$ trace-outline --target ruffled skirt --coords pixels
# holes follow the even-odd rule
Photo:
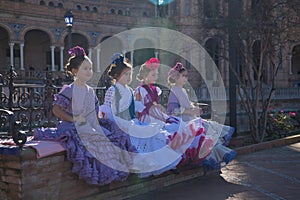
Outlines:
[[[100,123],[102,127],[97,130],[89,127],[87,123],[86,127],[77,127],[72,123],[62,122],[55,128],[38,128],[34,130],[34,140],[50,140],[59,141],[65,148],[67,152],[67,158],[73,164],[72,168],[72,172],[78,174],[79,178],[85,180],[88,184],[101,185],[108,184],[114,181],[125,181],[130,173],[130,167],[133,162],[133,158],[127,152],[136,152],[136,149],[131,144],[128,136],[112,122],[107,120],[101,120]]]

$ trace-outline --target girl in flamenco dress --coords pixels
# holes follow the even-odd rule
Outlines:
[[[112,61],[108,73],[114,81],[112,86],[106,91],[104,103],[100,108],[100,116],[111,120],[117,123],[122,130],[130,135],[131,142],[135,147],[137,149],[138,153],[134,155],[134,163],[132,166],[132,172],[137,173],[141,177],[147,177],[153,175],[158,175],[166,171],[176,169],[176,167],[182,158],[182,149],[185,149],[190,143],[196,132],[195,130],[194,132],[187,128],[186,129],[182,128],[183,133],[174,138],[173,141],[168,143],[168,137],[166,137],[166,131],[164,128],[165,122],[160,121],[150,122],[141,122],[136,117],[136,111],[141,112],[144,108],[140,102],[134,100],[133,91],[128,85],[132,79],[132,67],[128,60],[123,57],[123,55],[117,53],[112,57]]]
[[[69,50],[70,57],[66,66],[66,70],[74,75],[74,81],[69,85],[65,85],[58,94],[55,95],[53,105],[53,114],[61,120],[58,124],[56,128],[38,128],[34,130],[34,140],[52,140],[59,141],[65,148],[67,152],[67,159],[73,164],[72,168],[72,172],[78,174],[79,178],[85,180],[88,184],[99,185],[109,184],[114,181],[125,181],[130,173],[130,167],[133,161],[129,153],[137,151],[131,144],[128,136],[113,123],[102,119],[100,127],[98,120],[98,113],[99,107],[98,100],[93,89],[86,83],[91,79],[93,74],[92,67],[92,63],[85,53],[83,48],[77,46]]]
[[[159,103],[159,96],[162,92],[160,88],[154,85],[158,77],[158,70],[160,66],[160,61],[156,58],[151,58],[144,63],[140,68],[137,78],[140,82],[139,86],[135,89],[135,99],[142,103],[143,107],[141,111],[137,112],[138,118],[140,121],[148,123],[152,122],[161,123],[164,125],[164,130],[169,142],[178,134],[181,127],[190,127],[193,132],[195,132],[194,137],[191,143],[183,153],[180,165],[186,165],[191,164],[193,165],[201,163],[210,152],[212,148],[213,142],[211,138],[207,138],[204,132],[204,128],[201,124],[191,121],[190,124],[181,120],[180,118],[176,117],[171,117],[163,112],[160,104]]]
[[[172,85],[169,97],[168,99],[167,114],[181,117],[182,120],[185,121],[197,120],[197,123],[202,125],[207,136],[213,138],[214,142],[214,146],[211,153],[202,163],[207,171],[210,170],[220,170],[222,166],[226,165],[236,157],[236,152],[230,148],[226,147],[229,143],[231,138],[234,131],[233,127],[223,125],[216,122],[212,121],[205,120],[200,117],[201,111],[200,107],[195,107],[190,101],[187,93],[184,86],[187,82],[188,78],[188,72],[184,66],[178,61],[173,68],[169,70],[168,75],[168,82]]]

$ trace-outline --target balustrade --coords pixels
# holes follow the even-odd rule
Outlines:
[[[44,74],[43,78],[39,79],[40,84],[32,83],[31,84],[25,83],[20,84],[14,81],[18,79],[16,72],[11,68],[8,73],[1,75],[0,73],[0,109],[5,110],[12,111],[14,114],[15,121],[19,123],[20,129],[27,132],[27,134],[32,134],[33,129],[37,127],[56,127],[57,119],[52,112],[52,106],[54,95],[60,91],[62,86],[56,86],[57,80],[53,78],[54,74],[50,72]],[[211,110],[210,103],[212,99],[219,101],[228,101],[228,88],[223,89],[215,87],[209,90],[205,87],[204,87],[194,89],[194,96],[198,103],[202,103],[201,105],[204,111],[203,118],[211,118],[213,112]],[[300,87],[295,87],[291,88],[276,88],[273,98],[276,100],[300,99]],[[0,132],[9,132],[10,126],[9,121],[10,115],[4,112],[1,112],[0,119]],[[101,105],[103,103],[106,89],[105,87],[93,87]],[[160,95],[160,101],[162,106],[166,108],[169,94],[169,88],[162,88],[162,95]],[[269,88],[264,88],[263,94],[267,94]],[[187,91],[191,94],[191,89]]]

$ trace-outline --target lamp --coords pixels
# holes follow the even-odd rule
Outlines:
[[[70,10],[66,12],[64,16],[65,22],[68,29],[68,50],[71,49],[72,45],[72,39],[71,34],[72,36],[72,31],[73,21],[74,17],[71,10]]]

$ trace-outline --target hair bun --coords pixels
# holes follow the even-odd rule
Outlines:
[[[116,53],[112,55],[111,59],[111,63],[112,65],[116,65],[120,63],[123,63],[124,61],[124,56],[120,53]]]
[[[80,46],[76,46],[72,48],[67,52],[72,56],[77,56],[82,57],[86,56],[85,50],[81,47]]]

